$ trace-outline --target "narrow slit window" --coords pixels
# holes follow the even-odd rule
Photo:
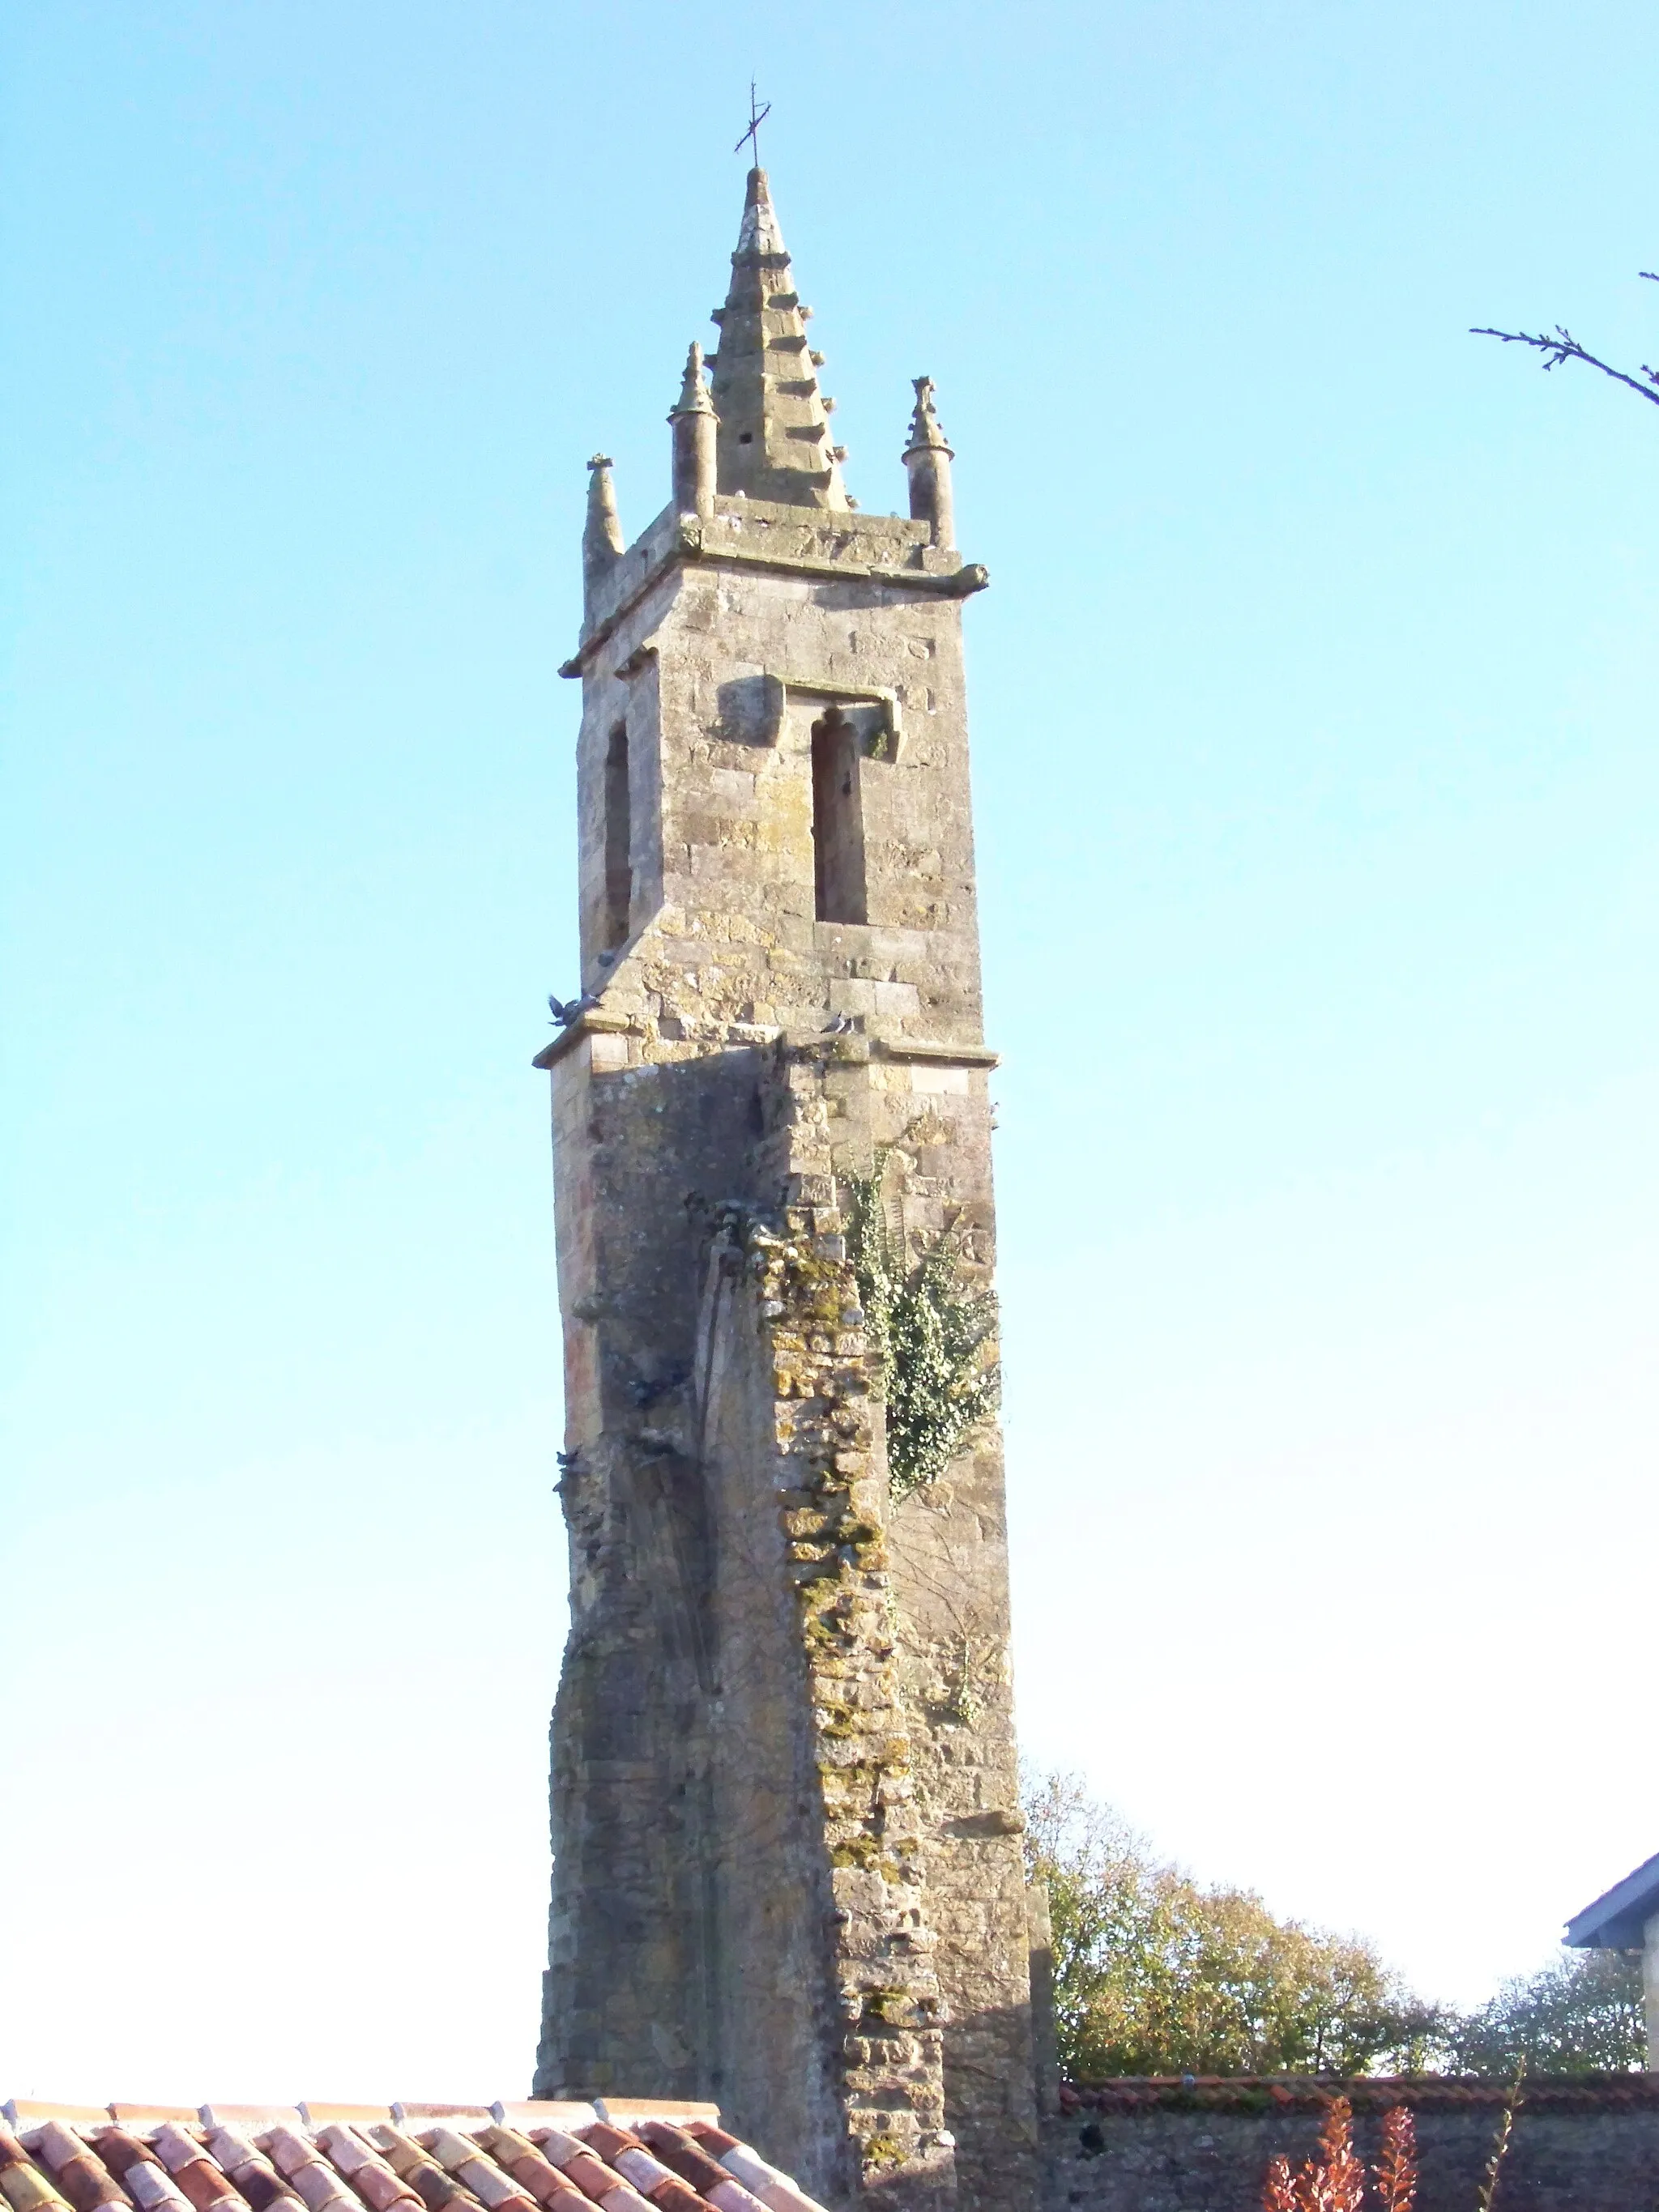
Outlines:
[[[811,730],[811,754],[816,915],[822,921],[864,924],[867,919],[865,854],[860,779],[860,750],[856,729],[839,709],[833,708]]]
[[[605,948],[614,949],[624,944],[629,935],[633,890],[629,748],[626,726],[619,724],[611,732],[606,753],[605,779]]]

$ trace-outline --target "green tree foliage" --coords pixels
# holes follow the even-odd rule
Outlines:
[[[1510,2080],[1523,2063],[1528,2075],[1565,2075],[1643,2069],[1645,2066],[1645,2031],[1639,1954],[1608,1951],[1565,1952],[1550,1966],[1531,1976],[1508,1980],[1485,2007],[1445,2023],[1446,2063],[1449,2070]]]
[[[890,1488],[896,1499],[938,1480],[999,1403],[1000,1373],[994,1352],[998,1316],[994,1293],[969,1285],[957,1239],[947,1231],[912,1263],[900,1230],[890,1218],[884,1185],[890,1146],[878,1152],[870,1176],[845,1177],[849,1194],[848,1248],[872,1348],[882,1362]]]
[[[1411,1996],[1367,1945],[1277,1919],[1251,1892],[1202,1887],[1152,1857],[1146,1844],[1071,1777],[1035,1777],[1025,1790],[1027,1870],[1048,1883],[1054,1932],[1056,2024],[1061,2069],[1074,2081],[1128,2074],[1356,2073],[1420,2069],[1439,2036],[1441,2016]]]

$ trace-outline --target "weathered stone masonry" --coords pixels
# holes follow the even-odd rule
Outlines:
[[[625,549],[606,464],[594,464],[585,544],[579,792],[583,1010],[550,1049],[568,1413],[562,1490],[570,1542],[572,1621],[553,1727],[554,1893],[538,2091],[708,2095],[829,2201],[1013,2208],[1035,2200],[1036,2155],[1026,1910],[1019,1852],[1000,1438],[988,1424],[943,1477],[895,1506],[887,1483],[881,1383],[845,1242],[848,1184],[886,1151],[888,1214],[912,1253],[948,1232],[968,1281],[989,1281],[994,1227],[961,637],[961,605],[986,579],[955,550],[948,449],[921,380],[907,451],[910,517],[863,516],[845,495],[805,323],[761,173],[753,173],[709,389],[695,349],[673,412],[672,505]]]

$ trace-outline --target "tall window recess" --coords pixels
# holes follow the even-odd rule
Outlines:
[[[604,799],[605,849],[605,902],[604,950],[620,947],[629,937],[633,886],[629,742],[625,724],[618,724],[611,732],[605,757]]]
[[[811,754],[816,916],[822,921],[862,924],[867,921],[867,900],[860,783],[860,751],[858,732],[839,708],[832,706],[811,730]]]

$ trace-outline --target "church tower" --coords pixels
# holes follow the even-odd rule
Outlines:
[[[567,1427],[561,1487],[569,1544],[572,1621],[553,1722],[551,1946],[535,2093],[708,2097],[827,2203],[1014,2212],[1035,2201],[1036,2096],[1011,1685],[1004,1498],[989,1300],[994,1226],[962,641],[962,606],[988,580],[956,550],[949,447],[922,377],[904,450],[909,516],[865,515],[847,495],[814,350],[763,171],[752,170],[715,353],[692,347],[672,413],[670,504],[627,546],[605,459],[591,463],[581,640],[562,672],[583,685],[578,763],[582,1000],[537,1065],[550,1069]]]

